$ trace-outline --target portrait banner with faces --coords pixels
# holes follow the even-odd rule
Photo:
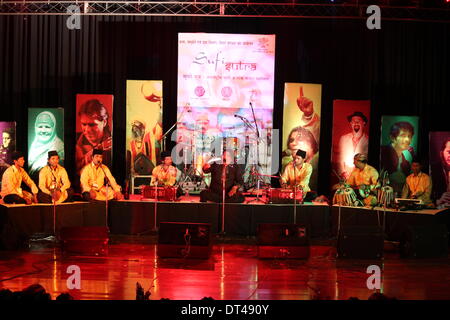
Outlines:
[[[445,192],[450,192],[450,132],[430,132],[429,137],[429,149],[430,171],[433,183],[432,194],[434,199],[440,199]]]
[[[310,180],[309,186],[313,191],[317,191],[320,133],[321,103],[321,96],[322,84],[292,83],[285,83],[284,102],[282,137],[282,160],[281,171],[282,173],[288,163],[292,161],[292,155],[296,153],[299,149],[307,152],[305,162],[310,163],[313,169]]]
[[[347,179],[354,168],[353,158],[356,154],[361,153],[368,155],[370,119],[370,100],[334,100],[333,105],[332,149],[331,156],[332,167],[331,182],[332,186],[341,181]]]
[[[60,159],[60,164],[63,165],[65,157],[64,148],[64,109],[60,108],[28,108],[28,157],[27,161],[29,170],[30,177],[37,178],[41,168],[47,165],[48,156],[48,152],[53,150],[57,151]]]
[[[113,95],[103,94],[77,94],[76,99],[76,144],[75,149],[76,171],[79,176],[81,171],[87,164],[92,162],[94,149],[99,149],[103,150],[103,163],[111,169],[112,163],[112,157],[113,141],[112,136],[113,130]]]
[[[127,118],[126,132],[127,176],[150,175],[154,167],[160,164],[161,140],[163,132],[162,129],[162,105],[163,101],[162,90],[163,84],[161,80],[127,80],[127,98],[126,102]]]
[[[417,153],[418,143],[419,117],[413,116],[382,116],[380,152],[380,169],[388,172],[390,184],[394,189],[396,196],[400,197],[404,183],[406,182],[406,178],[411,172],[411,164]]]
[[[16,122],[0,122],[1,141],[0,152],[0,187],[1,185],[1,181],[3,174],[10,165],[12,165],[12,161],[11,156],[12,156],[12,152],[16,150]]]

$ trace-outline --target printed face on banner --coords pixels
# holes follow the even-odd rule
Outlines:
[[[411,163],[417,152],[417,134],[419,127],[419,121],[418,117],[412,116],[382,116],[381,140],[380,161],[381,170],[385,170],[388,172],[391,185],[399,197],[407,177],[411,172]]]
[[[53,150],[57,151],[60,158],[60,164],[63,165],[65,156],[64,153],[64,144],[63,140],[64,134],[64,109],[60,108],[56,109],[42,108],[30,108],[28,111],[28,160],[29,174],[32,178],[37,176],[41,168],[47,165],[48,156],[48,152]]]
[[[147,175],[151,174],[154,167],[159,164],[162,133],[162,103],[163,99],[162,90],[162,80],[155,81],[127,80],[127,128],[126,141],[127,163],[127,173],[131,173],[131,175]]]
[[[0,148],[0,186],[1,184],[1,180],[4,172],[12,163],[11,155],[12,157],[12,152],[16,150],[16,122],[0,122],[1,143]]]
[[[241,164],[244,171],[244,180],[249,187],[250,171],[259,161],[262,173],[270,174],[271,154],[271,145],[274,81],[275,35],[185,33],[179,33],[178,76],[178,111],[177,142],[184,147],[183,156],[174,156],[174,163],[195,163],[200,170],[205,159],[215,156],[220,156],[222,149],[228,146],[234,151],[235,161]],[[260,134],[259,145],[257,143],[257,128]]]
[[[369,138],[369,128],[370,101],[366,100],[362,101],[350,100],[334,100],[333,112],[332,149],[332,167],[334,171],[332,175],[332,185],[339,182],[337,175],[342,179],[347,179],[354,168],[353,160],[355,155],[359,153],[368,154]]]
[[[292,161],[292,155],[296,153],[298,149],[306,151],[306,162],[311,164],[313,168],[313,172],[310,181],[310,188],[317,191],[317,180],[319,152],[320,130],[321,100],[321,84],[285,83],[283,124],[283,135],[282,172],[287,164]]]
[[[433,185],[433,194],[435,199],[438,199],[442,197],[443,193],[450,192],[450,132],[430,132],[430,139],[429,144],[430,148],[429,152],[430,156],[430,166]]]
[[[76,171],[79,176],[82,168],[86,165],[92,162],[93,149],[99,149],[103,150],[103,163],[111,168],[112,160],[112,125],[113,95],[107,95],[83,94],[77,94],[76,111],[77,109],[76,120],[76,147],[75,151],[76,167]]]

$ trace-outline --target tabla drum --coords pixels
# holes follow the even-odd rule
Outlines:
[[[333,198],[333,204],[336,204],[344,206],[358,206],[359,202],[356,195],[355,191],[351,188],[347,187],[347,188],[342,187],[337,189]]]
[[[395,198],[394,193],[394,189],[390,186],[383,186],[378,192],[378,196],[377,198],[378,204],[387,207],[392,206],[393,203]]]

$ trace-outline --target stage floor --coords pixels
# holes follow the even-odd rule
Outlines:
[[[226,242],[215,242],[212,255],[209,260],[179,259],[159,259],[156,254],[157,246],[152,238],[135,237],[126,241],[114,239],[109,249],[109,255],[104,257],[88,256],[63,256],[60,251],[42,243],[34,243],[28,251],[0,252],[0,288],[8,288],[14,291],[21,290],[31,284],[40,283],[55,298],[62,292],[68,292],[77,299],[89,300],[118,299],[134,300],[136,282],[141,283],[145,290],[151,289],[151,300],[159,300],[160,298],[198,300],[208,296],[215,299],[260,300],[272,299],[276,300],[347,299],[354,296],[365,301],[373,292],[366,287],[367,278],[366,269],[371,263],[383,267],[382,292],[389,296],[399,299],[450,299],[450,258],[430,260],[406,260],[398,258],[397,252],[385,253],[385,260],[366,261],[356,260],[336,260],[334,246],[330,243],[316,243],[311,246],[311,257],[307,260],[261,260],[256,257],[257,249],[252,241],[245,240]],[[81,290],[67,290],[66,281],[69,276],[66,272],[69,265],[78,265],[81,270]]]

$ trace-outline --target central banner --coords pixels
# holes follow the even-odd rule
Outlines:
[[[173,160],[178,164],[184,163],[195,164],[196,174],[201,174],[202,164],[213,156],[220,156],[224,146],[233,149],[238,163],[245,170],[244,179],[247,188],[252,187],[255,170],[263,174],[270,174],[272,151],[271,142],[273,110],[275,47],[275,35],[192,33],[180,33],[178,40],[178,110],[177,143],[182,149]]]

